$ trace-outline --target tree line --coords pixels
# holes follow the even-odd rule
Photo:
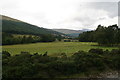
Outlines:
[[[3,60],[2,59],[3,70],[2,68],[3,79],[6,78],[26,78],[54,78],[67,77],[75,74],[79,74],[84,73],[88,78],[92,73],[93,72],[94,74],[94,71],[98,72],[98,74],[105,71],[106,70],[116,70],[116,71],[120,70],[120,53],[120,49],[114,49],[110,51],[108,50],[103,51],[102,49],[91,49],[87,52],[83,51],[79,51],[75,53],[71,56],[68,57],[65,53],[61,53],[60,55],[55,57],[49,56],[47,52],[43,54],[35,53],[31,54],[28,52],[23,52],[22,50],[21,54],[16,54],[18,55],[11,56],[9,52],[5,51],[2,52],[2,56]]]
[[[51,42],[55,41],[55,37],[52,35],[48,34],[44,35],[46,34],[42,35],[44,34],[40,35],[36,36],[37,35],[25,35],[21,36],[17,35],[13,36],[13,34],[8,33],[4,33],[3,31],[2,36],[2,45],[6,45],[19,44],[31,43],[42,42]]]
[[[120,43],[120,28],[115,24],[116,25],[112,25],[107,27],[99,25],[98,26],[96,30],[84,32],[83,33],[79,35],[79,41],[84,42],[98,42],[99,45],[106,45],[111,46],[116,45]]]

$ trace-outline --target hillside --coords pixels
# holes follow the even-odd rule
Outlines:
[[[33,25],[19,20],[8,17],[7,16],[0,15],[1,16],[2,16],[2,19],[1,18],[0,20],[2,20],[2,33],[3,32],[17,34],[30,34],[35,35],[46,34],[61,35],[63,34],[49,29],[47,29]]]
[[[55,31],[66,34],[73,37],[78,37],[80,33],[85,32],[82,30],[77,30],[65,29],[52,29]]]
[[[54,30],[65,34],[78,33],[82,33],[84,31],[80,30],[76,30],[66,29],[52,29]]]

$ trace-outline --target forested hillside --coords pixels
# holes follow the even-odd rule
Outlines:
[[[56,41],[54,40],[59,38],[60,40],[61,38],[66,36],[67,35],[65,35],[62,33],[58,32],[48,29],[47,29],[33,25],[29,24],[19,20],[15,19],[5,16],[0,15],[3,17],[0,19],[2,22],[2,36],[3,34],[2,43],[3,45],[7,45],[18,44],[30,43],[41,42],[51,42]],[[14,34],[18,37],[13,36]],[[19,35],[23,35],[24,36],[19,36]],[[61,36],[62,34],[62,37]]]
[[[21,34],[33,34],[37,35],[44,34],[55,34],[53,35],[57,34],[55,35],[61,34],[61,33],[48,29],[47,29],[33,25],[23,22],[19,20],[14,19],[6,16],[2,16],[2,31],[8,33]]]

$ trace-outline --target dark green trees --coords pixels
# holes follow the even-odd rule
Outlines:
[[[109,27],[104,27],[100,25],[99,25],[95,32],[96,32],[96,36],[95,37],[97,42],[101,45],[108,45],[113,46],[113,45],[118,43],[118,37],[120,37],[120,36],[116,36],[118,35],[118,26],[117,25],[107,26]]]
[[[84,42],[95,42],[96,41],[94,35],[95,37],[95,32],[93,31],[86,31],[88,32],[83,32],[83,33],[79,35],[79,41]]]
[[[55,41],[55,37],[54,36],[50,34],[42,35],[37,35],[39,36],[35,35],[25,35],[19,36],[21,35],[15,35],[14,37],[14,34],[6,33],[2,33],[2,45],[6,45],[19,44],[33,43],[38,42],[51,42]]]
[[[117,25],[113,25],[106,27],[99,25],[98,25],[97,29],[93,31],[83,32],[85,33],[80,34],[79,39],[79,41],[90,42],[98,42],[99,45],[106,45],[111,46],[116,45],[120,43],[120,27],[119,29]]]
[[[55,41],[55,37],[53,35],[47,34],[46,35],[42,35],[41,37],[41,39],[42,37],[41,42],[51,42]]]

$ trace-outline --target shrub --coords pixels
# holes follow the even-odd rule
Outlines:
[[[101,49],[90,49],[89,52],[92,53],[103,54],[103,50]]]
[[[79,51],[75,53],[71,56],[69,57],[64,53],[61,54],[62,57],[52,57],[48,55],[46,53],[42,55],[37,53],[33,54],[34,55],[24,52],[23,53],[16,55],[18,56],[10,56],[9,52],[5,51],[3,51],[3,56],[8,56],[4,58],[6,59],[1,60],[3,61],[3,77],[7,78],[14,77],[18,77],[18,78],[22,77],[27,78],[25,77],[40,78],[51,78],[63,76],[69,76],[75,74],[86,73],[91,74],[88,72],[97,71],[103,71],[109,69],[116,70],[120,70],[119,65],[120,67],[120,57],[119,50],[115,49],[117,50],[107,51],[107,52],[112,54],[98,55],[106,52],[98,49],[92,49],[88,51],[90,52],[80,51]],[[117,55],[114,55],[115,54]]]
[[[11,56],[9,52],[5,51],[2,51],[2,58],[5,59]]]

